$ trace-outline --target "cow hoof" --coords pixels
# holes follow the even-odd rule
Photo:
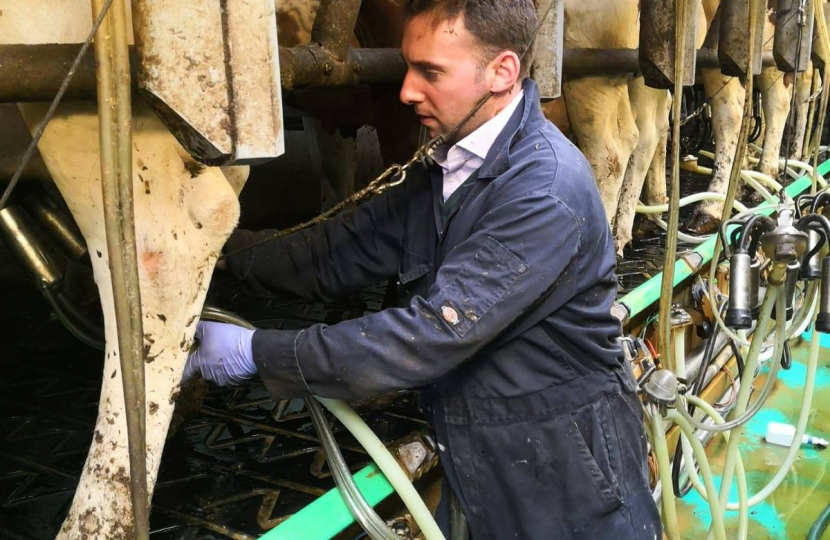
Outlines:
[[[755,206],[764,202],[765,200],[763,196],[759,192],[754,189],[746,186],[742,188],[741,199],[746,205],[751,206]]]
[[[662,233],[662,229],[652,220],[643,216],[642,214],[638,214],[635,220],[635,224],[632,233],[633,238],[636,239],[650,238],[658,235]]]
[[[716,232],[720,224],[720,220],[706,213],[697,212],[692,221],[686,228],[690,233],[698,235],[712,234],[712,233]]]

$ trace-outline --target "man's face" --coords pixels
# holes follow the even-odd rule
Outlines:
[[[428,16],[418,15],[409,20],[404,29],[402,44],[402,54],[408,65],[408,70],[399,97],[404,104],[413,105],[422,124],[428,129],[430,137],[450,132],[489,90],[489,74],[481,64],[481,48],[466,28],[460,16],[453,21],[443,22],[436,27]],[[484,122],[482,110],[464,125],[453,141],[459,140],[473,131]]]

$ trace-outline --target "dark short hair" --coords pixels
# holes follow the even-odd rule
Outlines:
[[[442,23],[462,16],[466,28],[482,46],[486,62],[490,61],[494,56],[504,50],[512,50],[522,57],[533,36],[537,23],[537,12],[534,0],[409,0],[408,18],[418,15],[428,15],[436,27]],[[522,58],[521,77],[528,75],[533,55],[531,50]]]

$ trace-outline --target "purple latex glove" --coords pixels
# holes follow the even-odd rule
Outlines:
[[[197,374],[221,386],[237,385],[257,375],[257,369],[253,361],[252,346],[252,338],[254,331],[236,325],[216,322],[199,322],[194,336],[199,342],[198,349],[189,357],[184,370],[183,383]]]

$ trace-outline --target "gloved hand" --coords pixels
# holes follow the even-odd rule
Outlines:
[[[236,385],[255,376],[258,372],[253,360],[252,347],[252,339],[254,331],[231,324],[204,321],[198,323],[195,338],[199,340],[199,347],[188,359],[185,368],[182,383],[199,373],[204,379],[212,381],[221,386]]]

